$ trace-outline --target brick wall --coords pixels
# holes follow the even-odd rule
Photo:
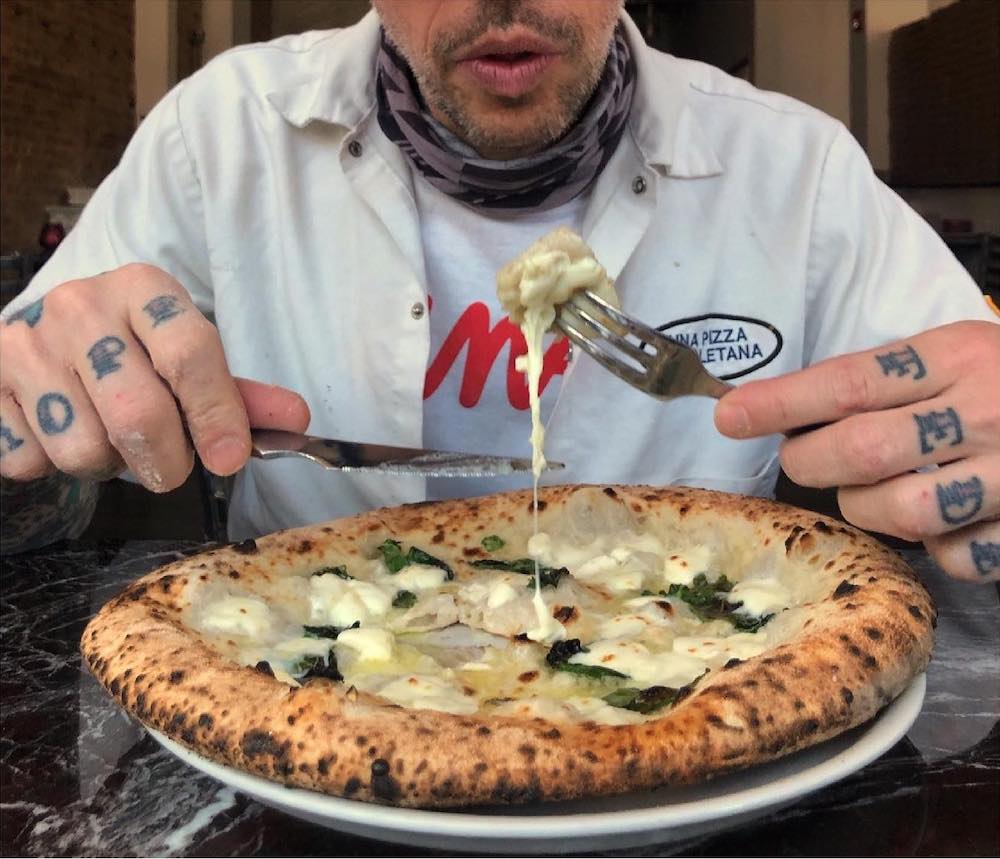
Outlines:
[[[95,186],[115,166],[134,129],[134,0],[0,0],[0,243],[0,251],[37,251],[37,238],[45,216],[44,206],[60,203],[64,189],[69,186]]]

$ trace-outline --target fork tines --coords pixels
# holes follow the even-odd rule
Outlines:
[[[643,383],[645,372],[650,369],[653,355],[642,348],[643,343],[650,342],[655,343],[662,335],[623,314],[616,308],[590,292],[575,293],[572,300],[559,308],[557,324],[570,340],[615,374],[634,385]],[[632,334],[641,341],[638,345],[627,338],[626,334]]]

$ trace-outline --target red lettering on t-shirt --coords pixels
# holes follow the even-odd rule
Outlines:
[[[459,395],[459,403],[468,409],[476,406],[481,397],[491,370],[504,347],[509,344],[506,372],[506,389],[509,402],[515,409],[526,410],[530,407],[526,376],[515,369],[515,360],[527,351],[526,342],[519,328],[505,317],[492,328],[489,307],[480,301],[468,306],[458,319],[428,367],[425,379],[424,399],[431,397],[440,386],[462,352],[467,347],[465,363]],[[539,390],[540,395],[554,375],[564,374],[568,363],[568,343],[563,337],[549,345],[544,355]]]

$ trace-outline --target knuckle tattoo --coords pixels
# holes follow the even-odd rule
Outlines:
[[[0,459],[2,459],[20,448],[24,445],[25,439],[17,435],[11,427],[6,424],[0,418]]]
[[[49,392],[42,395],[38,400],[36,406],[36,415],[39,427],[44,434],[50,436],[63,433],[73,424],[75,417],[71,402],[65,395],[59,392]]]
[[[168,293],[164,293],[153,298],[144,304],[142,309],[151,321],[153,329],[165,323],[186,312],[186,308],[182,305],[179,297]]]
[[[86,353],[98,380],[122,368],[122,363],[116,359],[125,351],[126,346],[123,340],[116,336],[110,335],[100,338]]]
[[[976,572],[983,577],[993,576],[1000,573],[1000,542],[988,541],[979,542],[972,540],[970,544],[970,553],[973,566]]]
[[[910,377],[915,381],[923,378],[926,374],[926,368],[922,359],[913,346],[908,344],[900,349],[876,355],[876,361],[884,376],[894,376],[898,378]]]
[[[921,454],[929,454],[938,448],[948,446],[952,447],[960,445],[964,440],[964,434],[961,420],[956,410],[951,406],[942,411],[931,411],[922,415],[914,413],[913,417],[917,426],[920,449]]]
[[[40,298],[35,301],[27,305],[9,316],[6,321],[6,325],[9,326],[19,322],[25,323],[28,328],[33,328],[41,321],[44,305],[44,298]]]
[[[966,481],[956,480],[946,484],[936,483],[936,497],[941,520],[948,525],[962,525],[972,520],[982,508],[984,497],[984,486],[980,476],[973,475]]]

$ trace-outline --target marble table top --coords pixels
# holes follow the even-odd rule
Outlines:
[[[452,854],[364,839],[303,822],[241,795],[190,768],[161,747],[122,712],[82,668],[77,643],[87,620],[128,581],[200,547],[195,544],[142,543],[89,546],[63,543],[44,551],[3,558],[0,673],[0,855],[93,856],[194,855],[225,856],[419,856]],[[1000,609],[997,586],[961,584],[946,578],[921,551],[903,552],[922,577],[939,605],[938,636],[923,710],[906,737],[881,758],[846,779],[753,822],[691,840],[618,851],[614,855],[721,855],[998,856],[1000,852]]]

